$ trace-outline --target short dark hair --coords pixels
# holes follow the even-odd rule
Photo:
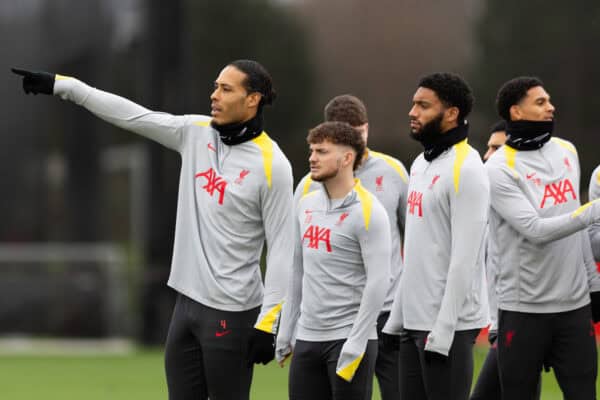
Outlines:
[[[246,75],[243,85],[248,93],[257,92],[262,95],[258,108],[259,113],[264,105],[271,105],[276,98],[276,94],[272,84],[272,78],[268,71],[261,64],[253,60],[240,59],[232,62],[228,64],[238,69]]]
[[[354,127],[360,126],[368,122],[367,111],[366,107],[362,101],[354,95],[348,94],[344,94],[335,97],[328,102],[324,109],[324,117],[325,121],[334,121],[345,122]]]
[[[459,75],[451,73],[433,73],[422,78],[419,82],[418,86],[430,89],[434,91],[441,101],[447,107],[457,107],[459,110],[458,118],[460,123],[468,116],[472,109],[474,101],[474,97],[470,87]]]
[[[490,127],[490,129],[489,133],[492,134],[494,133],[503,131],[504,133],[506,130],[506,123],[504,120],[500,120],[496,122]]]
[[[513,78],[502,85],[497,94],[496,100],[496,104],[498,115],[506,121],[511,121],[510,108],[514,105],[518,104],[527,94],[528,90],[534,87],[543,86],[543,82],[537,77],[521,76],[522,77]]]
[[[328,141],[334,144],[349,146],[355,151],[356,155],[354,162],[353,169],[354,171],[359,166],[363,158],[366,146],[361,134],[358,130],[354,128],[346,122],[332,121],[328,121],[320,124],[310,130],[306,140],[310,144],[322,143],[324,141]]]

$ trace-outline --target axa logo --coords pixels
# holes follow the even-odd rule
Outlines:
[[[245,178],[250,172],[249,170],[243,169],[240,173],[238,177],[235,181],[236,184],[242,184],[242,183]]]
[[[308,243],[307,247],[318,250],[321,242],[323,243],[327,252],[331,252],[332,250],[330,241],[331,231],[329,228],[322,228],[316,225],[310,225],[305,232],[303,236],[302,241],[304,244],[304,240],[307,239]]]
[[[212,198],[216,190],[218,194],[218,204],[222,205],[223,203],[225,191],[227,183],[223,178],[217,175],[213,168],[207,169],[207,171],[195,174],[195,178],[199,178],[202,177],[206,179],[206,184],[202,187]]]
[[[407,203],[409,207],[409,213],[414,216],[416,211],[418,217],[422,217],[423,216],[422,207],[422,201],[423,193],[416,191],[413,190],[409,195]]]
[[[375,178],[376,187],[376,191],[383,191],[383,176],[379,176]]]
[[[349,213],[347,212],[343,212],[340,216],[338,221],[336,222],[336,226],[340,226],[349,215]]]
[[[565,203],[569,200],[568,195],[574,200],[578,199],[572,184],[568,178],[554,183],[547,184],[545,187],[543,197],[540,204],[540,209],[542,209],[546,206],[548,202],[552,201],[551,207],[552,206]]]
[[[432,180],[430,186],[429,184],[429,189],[432,189],[438,180],[439,180],[440,176],[441,175],[435,175]]]

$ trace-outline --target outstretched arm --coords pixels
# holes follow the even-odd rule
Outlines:
[[[186,117],[151,111],[129,100],[119,96],[93,88],[74,78],[45,72],[35,72],[13,68],[14,73],[23,76],[23,88],[25,93],[57,95],[65,100],[69,100],[84,107],[100,118],[114,125],[146,137],[176,151],[180,151],[183,145],[183,128]]]

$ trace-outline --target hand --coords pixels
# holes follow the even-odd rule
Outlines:
[[[595,323],[600,321],[600,291],[595,291],[597,292],[591,292],[590,294],[591,300],[592,318],[594,322]]]
[[[55,75],[47,72],[37,72],[13,68],[12,67],[12,72],[23,77],[22,83],[25,94],[33,93],[35,96],[39,93],[50,95],[52,95],[54,89]]]
[[[384,332],[381,332],[381,338],[383,345],[383,349],[386,351],[392,352],[394,351],[398,351],[400,346],[400,336],[398,335],[388,334]]]
[[[425,350],[424,352],[424,356],[426,364],[439,363],[446,363],[448,357],[440,353],[435,352],[433,351]]]
[[[256,363],[268,364],[275,357],[275,335],[253,328],[250,333],[248,339],[248,362],[250,366]]]
[[[282,368],[284,368],[286,361],[291,357],[292,353],[293,352],[289,352],[279,361],[278,362],[279,366]]]

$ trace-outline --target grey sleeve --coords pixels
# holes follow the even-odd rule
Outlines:
[[[276,332],[282,304],[287,289],[289,269],[292,262],[290,253],[293,241],[293,207],[292,200],[293,181],[290,163],[286,160],[272,169],[272,184],[270,188],[265,185],[262,202],[262,215],[267,245],[266,272],[265,271],[263,304],[255,327],[266,332],[274,333]]]
[[[401,180],[400,186],[401,184],[400,196],[398,200],[397,214],[398,228],[401,234],[401,236],[404,240],[404,234],[406,218],[406,208],[408,192],[408,181]],[[408,176],[408,173],[405,174]]]
[[[447,355],[452,344],[460,311],[477,273],[479,252],[484,251],[484,235],[487,222],[489,207],[489,186],[486,174],[480,164],[470,165],[466,164],[462,167],[458,191],[451,185],[448,192],[450,208],[451,239],[451,251],[445,289],[439,312],[432,329],[428,336],[425,349]]]
[[[184,140],[183,136],[185,121],[185,116],[176,116],[166,113],[151,111],[129,100],[119,96],[93,88],[74,78],[60,77],[55,81],[54,94],[59,96],[64,100],[69,100],[87,109],[95,115],[111,124],[146,137],[176,151],[181,152]]]
[[[337,375],[347,381],[351,381],[360,364],[365,351],[370,331],[375,325],[384,303],[390,280],[391,243],[389,219],[384,208],[378,203],[374,203],[368,229],[364,225],[359,227],[359,238],[364,266],[366,274],[366,284],[363,291],[360,306],[351,331],[342,348],[338,361],[336,371]]]
[[[294,245],[292,269],[290,275],[287,294],[281,313],[281,320],[276,342],[276,358],[278,362],[283,361],[293,350],[292,342],[298,319],[300,315],[300,307],[302,300],[303,262],[302,251],[302,245],[299,221],[294,211],[293,223],[294,227],[294,234],[293,241]]]
[[[592,251],[591,243],[588,235],[585,230],[580,233],[582,246],[583,258],[585,265],[588,278],[588,284],[590,292],[600,291],[600,273],[598,272]]]
[[[600,220],[600,203],[596,202],[588,203],[574,212],[552,217],[544,218],[539,216],[537,211],[530,203],[518,185],[513,177],[509,176],[509,173],[499,168],[487,168],[491,189],[491,207],[517,231],[528,240],[537,244],[542,244],[563,238],[584,228],[594,222]]]
[[[600,263],[600,223],[596,223],[589,226],[588,231],[593,253],[594,258],[597,263]],[[589,201],[600,199],[600,166],[593,171],[590,181],[589,188]]]

